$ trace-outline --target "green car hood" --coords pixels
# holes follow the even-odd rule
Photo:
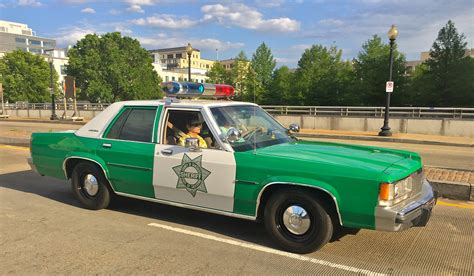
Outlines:
[[[257,149],[257,155],[279,158],[287,160],[287,165],[306,163],[312,163],[312,171],[324,174],[331,172],[331,174],[349,174],[361,178],[369,178],[373,180],[375,176],[380,180],[387,181],[394,177],[403,177],[402,174],[408,174],[415,171],[421,167],[420,158],[418,154],[412,152],[375,147],[343,144],[324,142],[317,142],[299,141],[297,142],[280,144],[263,148]]]

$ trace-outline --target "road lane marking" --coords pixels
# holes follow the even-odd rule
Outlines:
[[[0,148],[14,149],[19,150],[29,150],[29,147],[18,146],[6,145],[0,145]]]
[[[441,201],[437,201],[437,203],[435,204],[439,205],[452,207],[461,208],[470,209],[474,209],[474,206],[464,205],[452,203],[445,202]]]
[[[366,275],[386,275],[383,274],[367,270],[349,266],[335,263],[305,256],[273,249],[266,247],[238,241],[229,239],[222,238],[211,235],[205,234],[184,229],[161,224],[151,223],[147,225],[159,228],[184,234],[219,242],[241,247],[258,251],[272,254],[312,263],[339,269],[351,272],[358,273]]]

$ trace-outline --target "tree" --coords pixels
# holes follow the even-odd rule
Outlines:
[[[207,73],[208,78],[209,76],[208,82],[211,83],[228,84],[232,84],[232,81],[230,72],[226,70],[222,64],[218,62],[215,62],[211,68]]]
[[[19,101],[38,102],[46,102],[50,100],[50,66],[44,57],[20,50],[17,50],[6,54],[0,61],[0,81],[3,85],[6,99],[11,102]],[[58,74],[53,70],[53,82],[55,85],[55,91],[58,91],[57,81],[58,79]]]
[[[287,66],[282,66],[274,71],[270,85],[268,90],[264,92],[262,99],[262,104],[277,105],[289,105],[293,104],[291,101],[291,97],[293,90],[293,82],[294,75]]]
[[[240,100],[248,98],[247,91],[247,86],[245,82],[249,67],[249,62],[247,57],[243,51],[240,51],[238,55],[236,56],[235,61],[231,73],[232,78],[235,89],[236,95],[235,94],[236,99]]]
[[[346,99],[351,99],[350,95],[350,90],[352,78],[352,71],[350,63],[341,59],[342,51],[333,46],[327,48],[321,45],[314,45],[310,48],[305,50],[302,56],[298,62],[298,67],[295,73],[295,88],[293,93],[291,93],[292,104],[309,105],[340,105],[344,103]]]
[[[354,61],[354,68],[356,80],[356,86],[357,92],[360,96],[360,104],[367,106],[384,106],[386,97],[385,84],[388,80],[389,76],[389,60],[390,46],[382,42],[382,40],[379,36],[375,35],[362,45],[362,50]],[[406,62],[404,55],[397,51],[396,46],[394,44],[393,59],[393,75],[392,80],[395,84],[394,94],[392,96],[392,106],[410,104],[406,102],[407,91],[406,86],[407,81],[405,76]]]
[[[76,84],[80,89],[81,93],[78,97],[93,101],[111,102],[123,100],[159,98],[161,94],[159,87],[161,80],[155,71],[153,70],[152,61],[147,51],[141,47],[138,41],[129,37],[122,37],[119,32],[115,32],[99,36],[95,34],[89,34],[78,42],[69,52],[69,64],[67,68],[67,74],[76,77]]]
[[[262,98],[262,94],[268,92],[269,88],[272,78],[272,74],[274,69],[276,65],[276,61],[274,59],[270,48],[268,48],[266,44],[262,43],[256,50],[252,57],[250,65],[253,71],[254,71],[255,79],[258,85],[259,89],[256,89],[255,92],[256,101],[261,102]]]
[[[440,106],[470,106],[474,105],[472,96],[474,93],[473,80],[472,76],[474,75],[472,58],[465,56],[467,45],[464,34],[459,34],[453,22],[450,19],[445,26],[439,31],[437,39],[434,42],[430,51],[430,57],[426,62],[428,69],[426,72],[427,76],[426,78],[434,84],[434,91],[424,91],[430,94],[431,99],[430,104]]]

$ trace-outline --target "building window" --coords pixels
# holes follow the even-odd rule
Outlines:
[[[28,35],[31,36],[31,31],[29,30],[22,30],[22,34],[24,35]]]
[[[19,50],[23,50],[21,51],[27,52],[27,48],[25,47],[15,47]]]
[[[43,43],[43,47],[48,48],[54,48],[54,46],[53,42],[45,41]]]
[[[168,82],[169,80],[169,76],[165,76],[165,81]]]
[[[30,47],[30,52],[37,54],[42,54],[42,50],[41,49],[31,48]]]
[[[172,80],[173,81],[175,81],[175,77],[173,75]]]
[[[60,65],[60,71],[61,75],[66,75],[66,71],[67,67],[66,65]]]
[[[7,32],[7,31],[6,27],[0,26],[0,32]]]
[[[176,54],[176,56],[177,60],[178,58],[181,59],[182,58],[182,54],[180,53]]]
[[[36,45],[41,46],[41,41],[37,40],[29,40],[29,44],[32,45]]]
[[[16,43],[22,44],[26,44],[26,38],[16,37],[15,40]]]
[[[168,54],[167,57],[169,59],[173,59],[173,55],[172,54]]]
[[[184,81],[187,81],[187,78],[184,78]]]

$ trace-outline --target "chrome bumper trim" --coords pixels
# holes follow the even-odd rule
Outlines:
[[[37,173],[38,173],[37,169],[34,163],[33,164],[33,160],[32,157],[28,157],[27,160],[28,163],[31,168],[31,170]]]
[[[430,218],[432,210],[436,202],[436,196],[432,189],[431,185],[426,179],[423,181],[421,195],[416,200],[407,204],[401,206],[399,205],[388,207],[377,206],[375,212],[375,226],[376,230],[389,231],[401,231],[412,227],[425,226]]]

